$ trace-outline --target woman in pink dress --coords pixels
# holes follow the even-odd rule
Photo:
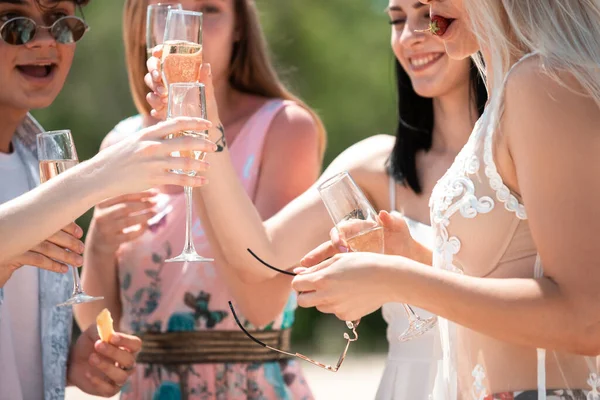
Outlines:
[[[140,335],[146,344],[138,358],[138,370],[122,391],[122,399],[311,399],[312,395],[302,375],[298,361],[280,358],[269,352],[259,352],[238,329],[227,304],[230,299],[243,304],[245,298],[260,296],[268,300],[269,295],[255,285],[242,282],[237,276],[219,264],[221,249],[208,242],[205,231],[211,228],[194,214],[193,239],[198,253],[215,259],[216,263],[165,263],[165,259],[175,255],[183,248],[185,228],[184,192],[177,186],[110,200],[98,206],[89,232],[83,284],[87,293],[104,295],[105,301],[79,307],[75,312],[81,328],[88,325],[102,308],[109,307],[120,330]],[[324,129],[318,117],[303,103],[284,88],[270,64],[253,0],[219,1],[190,0],[181,2],[184,9],[203,12],[203,61],[211,63],[222,123],[227,133],[223,138],[212,139],[219,144],[228,143],[232,166],[243,189],[255,204],[261,218],[268,218],[314,183],[320,171],[325,139]],[[104,141],[104,147],[116,142],[135,126],[140,127],[155,123],[162,115],[150,114],[150,108],[143,102],[147,91],[142,88],[145,71],[144,20],[147,0],[128,0],[125,6],[125,39],[131,86],[141,115],[122,121]],[[265,339],[277,343],[288,343],[296,302],[288,285],[288,299],[280,308],[244,315],[244,322],[251,328],[266,330]],[[235,229],[235,221],[231,220],[231,229]]]

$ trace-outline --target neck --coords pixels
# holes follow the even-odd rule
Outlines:
[[[432,150],[443,152],[449,152],[456,154],[462,149],[472,131],[473,127],[479,116],[474,98],[475,94],[471,90],[470,80],[466,84],[461,86],[445,95],[433,99],[434,119]]]
[[[225,78],[214,81],[215,98],[218,105],[220,120],[226,128],[235,118],[235,111],[237,108],[236,99],[239,93],[231,87],[226,77]]]
[[[0,125],[0,153],[9,153],[11,150],[11,142],[14,136],[16,130],[27,114],[28,110],[22,110],[7,106],[2,105],[0,108],[0,114],[2,122]]]

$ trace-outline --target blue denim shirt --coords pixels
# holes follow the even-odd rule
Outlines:
[[[56,307],[56,305],[66,300],[71,294],[73,282],[72,274],[60,274],[41,269],[39,269],[39,299],[41,330],[44,394],[44,400],[55,400],[64,399],[65,395],[67,362],[71,338],[72,324],[72,307]],[[27,167],[29,189],[35,188],[39,183],[39,170],[36,146],[36,135],[44,130],[32,116],[28,114],[17,130],[13,142],[13,146]],[[3,289],[0,287],[0,325],[2,320]]]

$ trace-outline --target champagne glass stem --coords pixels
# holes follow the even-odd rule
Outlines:
[[[73,266],[71,266],[74,282],[74,293],[81,293],[84,291],[83,290],[80,279],[77,269],[77,267]]]
[[[410,322],[411,321],[418,320],[419,318],[410,305],[406,304],[402,304],[406,314]]]
[[[196,253],[192,238],[192,187],[185,186],[184,189],[185,194],[186,214],[186,225],[185,244],[183,252],[186,253],[192,254]]]

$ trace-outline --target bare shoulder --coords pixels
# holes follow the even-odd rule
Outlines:
[[[533,57],[517,65],[508,78],[506,86],[505,101],[505,113],[502,125],[506,125],[509,141],[534,139],[535,140],[545,140],[556,135],[563,138],[589,134],[592,130],[595,132],[600,121],[600,115],[597,104],[591,96],[585,95],[585,91],[572,73],[568,71],[561,71],[552,76],[547,71],[542,60],[538,57]]]
[[[289,104],[281,109],[274,118],[270,127],[270,130],[286,132],[286,137],[293,136],[301,136],[316,139],[318,135],[318,127],[317,123],[309,111],[297,104]]]
[[[336,157],[331,165],[339,170],[346,170],[354,174],[378,174],[384,172],[386,162],[393,149],[395,142],[395,137],[390,135],[383,134],[379,134],[367,138],[356,143],[345,150]]]
[[[284,107],[275,115],[267,133],[265,144],[265,153],[270,155],[271,151],[279,153],[294,153],[307,155],[306,152],[318,154],[320,134],[317,123],[311,114],[307,110],[300,106],[295,104],[291,104]]]

